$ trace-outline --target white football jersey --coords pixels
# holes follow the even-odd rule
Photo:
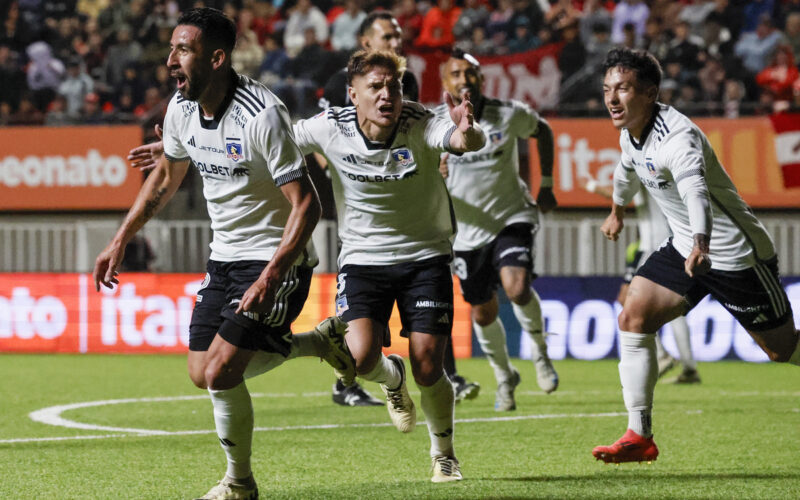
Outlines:
[[[756,262],[768,259],[775,255],[774,245],[767,231],[739,195],[730,178],[718,160],[706,136],[691,120],[670,106],[660,105],[660,109],[646,129],[641,143],[636,144],[625,128],[620,134],[621,163],[627,177],[637,176],[666,217],[673,235],[673,245],[684,258],[689,255],[694,244],[688,210],[676,186],[682,179],[698,175],[703,176],[708,189],[713,219],[709,253],[714,270],[738,270],[753,266]],[[623,200],[615,188],[614,199],[615,204],[625,205],[629,200]]]
[[[357,123],[355,107],[333,107],[309,119],[298,121],[294,126],[296,140],[303,153],[318,152],[326,157],[329,164],[339,223],[339,235],[342,245],[339,257],[339,267],[349,264],[370,265],[387,265],[414,261],[452,253],[451,239],[455,231],[455,221],[449,196],[442,177],[438,171],[439,158],[456,127],[451,120],[440,120],[418,103],[404,101],[400,119],[393,135],[386,143],[373,143],[365,137]]]
[[[538,132],[539,115],[526,104],[518,101],[506,101],[484,98],[480,106],[475,108],[475,117],[487,137],[486,145],[480,151],[465,153],[461,156],[451,155],[447,159],[449,173],[446,182],[452,198],[458,224],[458,231],[454,244],[455,251],[469,251],[489,244],[508,225],[521,222],[538,224],[538,211],[527,186],[519,176],[518,139],[530,137]],[[449,118],[449,110],[445,103],[433,110],[441,119]]]
[[[667,220],[656,203],[651,200],[646,189],[642,187],[636,194],[633,199],[635,207],[637,219],[637,224],[639,235],[639,249],[643,254],[648,255],[660,247],[671,235],[670,229]]]
[[[223,112],[212,120],[203,119],[197,102],[185,100],[177,92],[169,103],[164,122],[163,144],[166,156],[173,160],[191,159],[201,176],[213,233],[210,258],[217,261],[252,260],[270,260],[279,245],[292,206],[278,187],[307,174],[303,158],[293,138],[288,112],[282,102],[263,85],[239,74],[222,107]]]

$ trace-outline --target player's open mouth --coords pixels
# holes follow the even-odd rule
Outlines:
[[[389,115],[393,114],[394,106],[390,104],[386,104],[386,105],[379,106],[378,110],[381,115]]]
[[[610,115],[612,119],[621,119],[624,115],[624,110],[621,108],[609,108]]]
[[[173,76],[176,80],[177,85],[176,85],[178,90],[181,90],[184,86],[185,88],[186,82],[187,80],[185,76],[181,75],[173,75]]]

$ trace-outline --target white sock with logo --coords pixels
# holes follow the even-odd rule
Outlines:
[[[416,384],[421,393],[421,406],[425,416],[431,441],[431,456],[433,457],[441,455],[455,457],[453,445],[454,413],[454,390],[448,378],[444,374],[431,386],[427,387]]]
[[[496,319],[487,326],[481,326],[473,320],[472,326],[477,339],[483,351],[486,355],[494,371],[496,380],[498,384],[506,381],[510,379],[513,367],[510,362],[507,347],[506,333],[502,323]]]
[[[393,390],[400,387],[402,380],[402,376],[400,370],[394,362],[388,359],[385,355],[381,354],[378,362],[373,370],[368,373],[359,376],[364,379],[384,385]]]
[[[683,315],[670,322],[679,354],[681,363],[684,371],[695,371],[697,366],[692,353],[689,327],[686,319]]]
[[[252,474],[250,461],[254,420],[252,402],[245,381],[233,388],[225,390],[208,390],[213,405],[214,417],[216,429],[221,445],[227,456],[227,476],[236,479],[246,479]]]
[[[656,357],[655,334],[639,333],[620,331],[619,337],[620,345],[620,354],[619,371],[625,405],[629,414],[629,428],[644,438],[652,437],[651,418],[654,389],[658,376],[658,366]]]

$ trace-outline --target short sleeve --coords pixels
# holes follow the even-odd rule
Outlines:
[[[324,111],[311,118],[297,121],[293,126],[295,139],[299,148],[304,155],[314,152],[324,154],[321,144],[330,135],[327,115],[330,111]]]
[[[268,108],[259,115],[257,122],[253,124],[254,143],[258,145],[261,153],[267,162],[267,166],[276,184],[280,186],[304,176],[306,171],[303,156],[294,139],[288,113],[284,105],[276,105]]]
[[[450,151],[450,138],[458,127],[449,118],[445,119],[430,112],[426,112],[426,114],[417,122],[417,126],[421,128],[423,132],[423,140],[429,147],[443,151]]]
[[[174,99],[169,102],[165,117],[162,141],[166,158],[172,161],[176,161],[188,159],[189,155],[180,139],[180,118],[184,115],[181,106],[197,105],[195,104],[180,104]]]
[[[537,112],[531,108],[528,104],[518,101],[512,101],[512,113],[510,121],[511,125],[508,129],[513,131],[521,137],[526,138],[534,136],[538,133],[540,118]]]
[[[668,137],[660,149],[658,156],[659,163],[665,166],[671,171],[673,178],[676,183],[687,177],[705,175],[705,164],[702,145],[702,140],[699,133],[690,127],[686,127],[682,130],[676,130]]]

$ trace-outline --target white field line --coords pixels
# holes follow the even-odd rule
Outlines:
[[[121,438],[135,436],[170,436],[214,434],[216,430],[196,430],[172,431],[104,426],[80,422],[61,417],[63,412],[77,409],[122,404],[130,404],[208,399],[208,395],[192,395],[188,396],[133,398],[93,401],[54,406],[30,412],[29,417],[34,421],[45,424],[76,429],[110,432],[114,434],[27,438],[0,439],[0,444],[43,442]],[[601,418],[625,416],[624,412],[610,412],[612,413],[543,414],[506,416],[460,419],[456,419],[456,423],[501,422],[512,421],[571,418]],[[388,427],[392,425],[389,421],[380,423],[300,425],[276,427],[257,427],[253,430],[260,432],[279,432],[299,430],[314,430],[327,429]],[[274,398],[328,396],[328,392],[298,393],[252,393],[251,397],[263,397]],[[417,425],[425,423],[421,420]]]

